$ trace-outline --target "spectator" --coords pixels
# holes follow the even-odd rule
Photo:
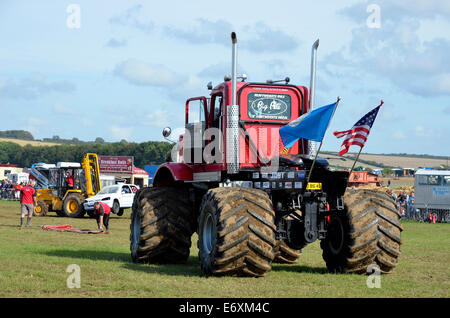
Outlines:
[[[6,184],[6,180],[2,180],[1,186],[0,189],[0,199],[4,199],[5,198]]]
[[[390,189],[389,188],[386,192],[390,197],[391,195],[391,198],[395,201],[393,202],[397,202],[397,197],[395,193]]]
[[[412,191],[409,196],[408,198],[407,205],[407,213],[410,218],[412,218],[415,213],[414,202],[415,201],[414,192]]]
[[[28,184],[21,189],[20,201],[21,203],[21,215],[20,228],[23,228],[24,224],[24,219],[25,215],[28,215],[27,220],[27,226],[31,226],[31,221],[34,209],[34,205],[36,204],[36,192],[34,188],[33,189],[34,184],[31,180]]]
[[[72,175],[71,175],[69,171],[67,171],[66,174],[66,181],[67,185],[69,188],[73,188],[74,183],[74,179]]]
[[[14,186],[13,190],[14,188],[14,196],[16,200],[20,200],[20,192],[21,194],[22,185],[19,183],[18,183]]]
[[[98,228],[99,230],[103,231],[103,225],[105,226],[105,230],[107,234],[109,231],[109,218],[111,209],[108,205],[102,202],[97,201],[94,205],[94,212],[96,217]]]
[[[10,182],[7,180],[6,179],[4,186],[4,197],[6,200],[10,200],[11,198],[11,194],[12,190]]]

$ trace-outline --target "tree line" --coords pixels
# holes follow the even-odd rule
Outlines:
[[[9,138],[27,140],[34,140],[34,139],[33,135],[30,132],[22,130],[8,130],[4,131],[0,131],[0,138]]]
[[[47,163],[68,162],[81,162],[83,155],[88,152],[100,155],[119,156],[133,156],[135,166],[143,168],[146,165],[157,165],[163,163],[170,154],[173,145],[167,142],[160,142],[152,141],[140,143],[135,143],[122,141],[113,143],[88,143],[76,145],[35,146],[28,145],[22,146],[12,142],[0,142],[0,164],[16,164],[20,167],[31,167],[32,163],[43,162]]]

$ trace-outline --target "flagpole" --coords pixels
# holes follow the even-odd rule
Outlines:
[[[358,154],[356,158],[350,171],[349,176],[350,177],[353,170],[357,161],[359,158],[360,154],[362,150],[362,148],[361,146]]]
[[[357,161],[358,161],[359,157],[363,147],[360,147],[359,153],[358,154],[354,162],[349,174],[349,178],[351,176],[351,172],[352,173]],[[384,100],[381,100],[380,105],[378,106],[382,106],[384,104]]]
[[[320,144],[319,148],[317,151],[309,173],[308,176],[306,185],[308,185],[316,160],[320,151],[321,147],[323,143],[323,138]],[[342,97],[338,96],[336,104],[331,117],[328,123],[327,130],[328,128],[330,123],[333,117],[339,103]]]
[[[320,151],[321,147],[323,143],[323,140],[320,144],[318,151],[317,151],[313,162],[309,173],[308,175],[307,182],[306,184],[308,185],[313,169],[317,158]]]

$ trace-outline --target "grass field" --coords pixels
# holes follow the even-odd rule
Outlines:
[[[44,231],[38,226],[52,224],[72,224],[74,228],[96,229],[95,219],[80,219],[58,218],[51,212],[48,217],[33,218],[31,228],[19,229],[19,203],[0,201],[0,297],[161,297],[206,297],[247,297],[251,298],[306,297],[450,297],[450,225],[404,222],[402,253],[399,264],[393,274],[381,276],[381,288],[369,289],[366,284],[367,276],[327,273],[318,242],[306,247],[299,262],[293,265],[274,264],[272,271],[262,278],[202,277],[198,260],[195,235],[188,263],[184,265],[158,265],[132,264],[129,252],[129,209],[122,217],[112,216],[110,223],[111,233],[107,235],[78,234]],[[81,288],[67,288],[66,282],[70,274],[66,270],[69,264],[78,264],[81,270]]]
[[[56,143],[37,141],[23,140],[11,138],[0,138],[0,142],[10,142],[15,143],[21,146],[24,146],[28,144],[32,146],[53,146],[60,145]]]

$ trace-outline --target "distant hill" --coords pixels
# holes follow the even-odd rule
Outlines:
[[[4,131],[0,131],[0,138],[9,138],[25,140],[34,140],[34,138],[32,134],[30,132],[22,130],[8,130]]]
[[[361,166],[373,169],[394,168],[411,168],[416,169],[420,167],[434,167],[447,166],[450,162],[449,157],[441,156],[406,154],[369,154],[361,153],[356,166]],[[324,152],[320,154],[323,157],[327,157],[331,166],[351,168],[356,157],[357,153],[350,153],[340,157],[335,152]],[[341,159],[345,159],[345,161]]]
[[[24,146],[28,144],[32,146],[53,146],[60,145],[60,144],[52,142],[45,142],[33,140],[26,140],[10,138],[0,138],[0,142],[11,142],[17,144],[21,146]]]

